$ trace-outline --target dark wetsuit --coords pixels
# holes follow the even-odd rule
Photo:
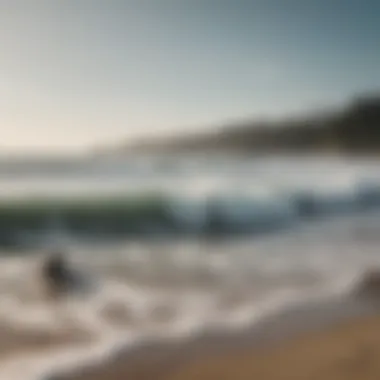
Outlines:
[[[63,256],[59,255],[53,255],[44,263],[42,271],[44,278],[51,290],[56,292],[60,292],[64,291],[69,284],[69,270]]]

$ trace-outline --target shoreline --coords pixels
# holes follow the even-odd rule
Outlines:
[[[42,380],[121,380],[127,377],[131,380],[137,379],[141,380],[154,378],[159,379],[165,379],[191,362],[201,361],[205,357],[220,357],[234,355],[234,353],[248,350],[253,355],[259,354],[263,350],[269,350],[313,333],[323,332],[329,329],[333,329],[345,323],[359,321],[364,318],[380,316],[380,304],[371,299],[358,298],[350,296],[343,297],[331,297],[323,300],[308,302],[303,302],[274,313],[246,328],[208,332],[194,336],[173,341],[152,340],[143,342],[133,347],[127,347],[120,350],[106,360],[79,368],[75,368],[59,373],[50,374]]]

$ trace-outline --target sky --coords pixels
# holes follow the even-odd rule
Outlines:
[[[142,136],[160,136],[175,133],[204,131],[231,120],[279,116],[346,102],[356,94],[380,89],[380,2],[376,0],[100,0],[0,0],[0,151],[24,151],[79,150],[104,144],[121,144]]]

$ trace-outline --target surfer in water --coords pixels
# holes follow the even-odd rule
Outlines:
[[[45,284],[50,295],[52,295],[54,298],[58,296],[62,295],[67,292],[71,284],[72,278],[72,274],[66,259],[65,258],[63,252],[57,251],[50,254],[45,260],[42,265],[42,279]]]

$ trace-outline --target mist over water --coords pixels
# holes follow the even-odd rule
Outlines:
[[[218,158],[140,159],[45,164],[3,162],[0,166],[0,190],[2,203],[17,202],[25,207],[37,197],[44,200],[48,197],[54,200],[52,215],[58,211],[59,223],[51,222],[44,206],[38,205],[46,222],[38,231],[26,230],[23,219],[7,213],[9,220],[17,220],[18,237],[26,239],[21,253],[4,247],[0,268],[0,330],[14,331],[20,341],[33,342],[22,352],[18,349],[3,355],[0,344],[0,379],[21,379],[37,377],[57,366],[65,367],[102,356],[112,348],[128,344],[133,345],[146,338],[173,339],[215,329],[225,329],[250,324],[281,308],[305,298],[319,297],[347,291],[365,270],[380,264],[378,250],[380,230],[380,171],[374,162],[331,158],[280,157],[247,159]],[[72,214],[66,214],[61,199],[71,204],[75,198],[94,196],[96,200],[123,195],[123,204],[134,201],[136,193],[142,196],[156,194],[165,195],[164,209],[175,221],[176,229],[164,234],[157,229],[161,219],[145,220],[152,227],[137,235],[124,234],[141,217],[128,215],[128,225],[116,239],[100,239],[97,234],[82,233]],[[84,287],[56,304],[46,298],[39,282],[38,268],[46,250],[53,246],[65,246],[70,263],[83,278]],[[203,239],[204,228],[216,214],[224,239]],[[271,234],[261,234],[261,225],[271,226]],[[96,214],[98,226],[111,226],[102,223],[102,214]]]

